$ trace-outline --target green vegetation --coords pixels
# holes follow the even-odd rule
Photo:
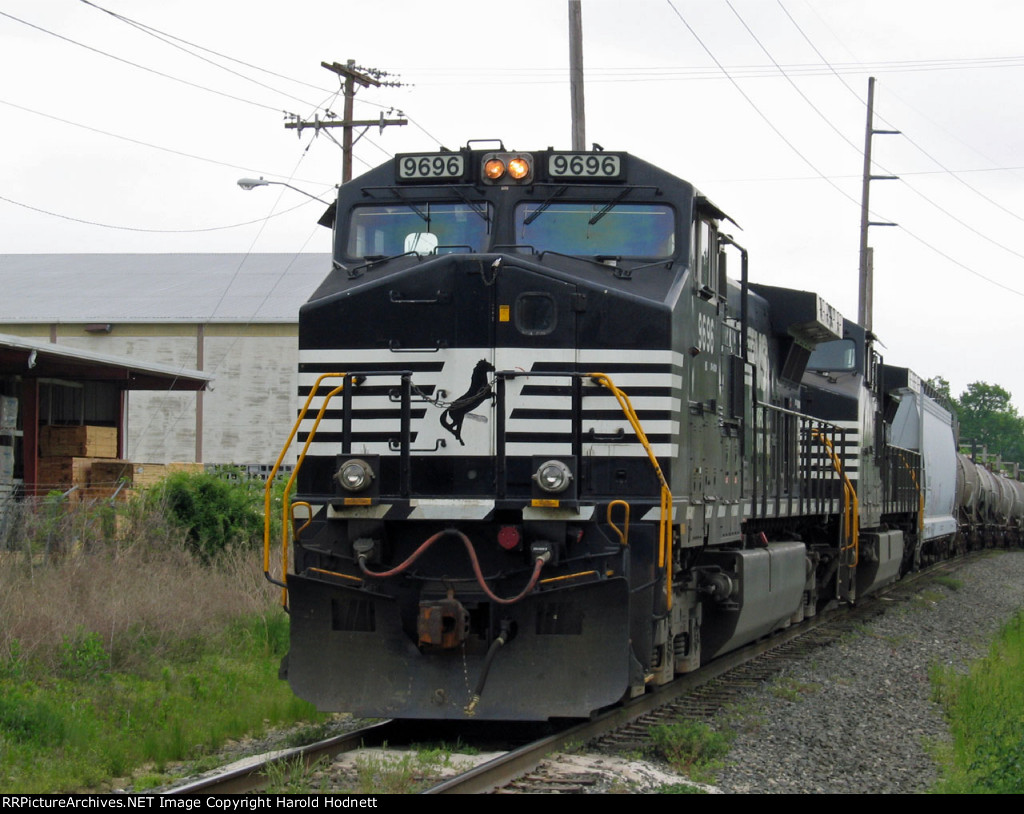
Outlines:
[[[273,795],[282,794],[312,794],[325,792],[326,777],[321,770],[320,761],[308,766],[302,757],[295,757],[288,760],[272,763],[265,768],[264,772],[267,782],[264,792]]]
[[[702,722],[686,720],[675,723],[653,726],[649,731],[651,742],[650,750],[654,756],[664,759],[676,770],[698,781],[710,780],[717,769],[721,767],[721,761],[730,749],[732,737],[730,733],[717,731]]]
[[[246,477],[239,469],[222,468],[215,471],[173,473],[147,495],[150,505],[157,509],[163,508],[168,517],[186,533],[186,546],[203,561],[207,563],[235,545],[247,546],[262,542],[264,482]],[[276,487],[279,500],[282,487],[279,483]]]
[[[662,794],[706,794],[709,793],[700,787],[683,783],[677,783],[658,787],[653,793]]]
[[[963,584],[962,580],[956,578],[948,575],[938,575],[934,578],[934,582],[954,592],[961,590],[963,588]]]
[[[819,692],[822,686],[816,682],[802,682],[790,677],[786,677],[780,679],[772,685],[771,690],[772,694],[778,697],[792,702],[796,702],[805,696]]]
[[[954,398],[945,379],[938,377],[930,382],[948,399],[960,422],[960,439],[967,444],[974,443],[987,449],[988,453],[1005,461],[1024,463],[1024,418],[1011,402],[1012,394],[1000,386],[983,382],[972,382],[958,398]]]
[[[420,792],[436,784],[438,778],[447,769],[453,769],[451,750],[428,748],[398,753],[388,753],[385,744],[383,752],[366,752],[357,757],[355,767],[356,774],[353,786],[347,793],[364,794],[408,794]]]
[[[973,664],[965,676],[950,668],[934,667],[931,676],[934,696],[945,708],[954,744],[939,757],[944,764],[944,778],[935,791],[943,793],[1024,793],[1024,679],[1024,612],[1006,626],[986,657]]]
[[[137,775],[142,788],[164,783],[173,762],[202,760],[229,740],[261,732],[266,726],[318,719],[311,706],[296,699],[277,675],[279,660],[287,648],[288,620],[276,603],[280,593],[266,585],[254,546],[258,536],[225,523],[222,545],[208,545],[211,535],[194,537],[176,510],[168,510],[155,489],[147,495],[119,505],[57,504],[52,499],[24,505],[0,554],[0,781],[0,792],[30,793],[108,789],[115,779]],[[226,482],[231,490],[251,496],[250,505],[263,503],[261,486]]]

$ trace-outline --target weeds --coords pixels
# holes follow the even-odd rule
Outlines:
[[[1024,668],[1024,613],[1017,615],[1004,629],[986,657],[973,664],[965,676],[950,667],[934,667],[931,671],[933,698],[943,706],[949,721],[953,742],[952,749],[942,751],[946,763],[943,780],[937,790],[943,793],[1024,793],[1024,738],[1021,734],[1021,723],[1024,719],[1024,684],[1020,677]]]
[[[350,792],[361,794],[402,794],[417,793],[433,785],[437,777],[453,766],[451,752],[446,750],[432,749],[398,753],[388,752],[384,750],[363,753],[355,759],[355,786]]]
[[[184,532],[151,500],[139,499],[112,508],[44,501],[36,510],[25,504],[7,527],[0,585],[0,792],[51,792],[107,788],[111,778],[123,776],[146,764],[149,777],[163,777],[178,761],[202,759],[229,739],[260,731],[266,726],[319,718],[310,705],[295,698],[277,676],[278,664],[288,645],[288,617],[275,607],[277,594],[267,587],[249,543],[227,545],[212,559],[190,550]]]
[[[933,581],[937,584],[945,587],[952,591],[956,592],[963,588],[963,581],[954,577],[947,575],[937,575]]]
[[[306,724],[298,728],[292,732],[285,738],[282,744],[283,748],[294,748],[308,745],[326,739],[332,731],[332,726],[330,721],[322,721],[324,722]]]
[[[653,793],[662,794],[708,794],[706,790],[697,786],[684,783],[675,783],[661,786],[655,789]]]
[[[676,723],[655,726],[650,728],[651,750],[655,755],[665,760],[676,770],[694,779],[707,779],[721,766],[721,760],[728,753],[732,739],[730,734],[714,730],[705,723],[694,721],[681,721]]]
[[[771,687],[770,692],[775,696],[791,702],[796,702],[805,696],[817,693],[821,688],[821,684],[814,682],[804,682],[791,678],[782,678]]]
[[[303,758],[298,756],[287,760],[276,761],[267,765],[263,772],[268,781],[265,790],[266,794],[311,794],[324,791],[325,785],[325,780],[320,771],[320,763],[307,765]]]

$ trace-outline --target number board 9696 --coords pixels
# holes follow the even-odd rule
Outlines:
[[[463,155],[455,153],[446,154],[408,154],[396,156],[398,181],[451,180],[461,179],[465,172],[465,160]]]
[[[548,159],[548,174],[554,178],[574,178],[578,180],[622,180],[622,160],[619,154],[605,153],[550,153]]]

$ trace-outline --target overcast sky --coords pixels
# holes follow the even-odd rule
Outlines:
[[[875,255],[875,325],[887,361],[950,379],[955,395],[976,379],[1003,385],[1024,406],[1021,313],[1024,308],[1024,42],[1024,4],[1011,0],[583,0],[587,140],[639,155],[693,182],[743,228],[727,227],[750,252],[753,280],[817,291],[849,317],[856,318],[861,178],[868,76],[876,76],[876,128],[903,132],[875,137],[873,173],[900,177],[871,185],[872,220],[900,224],[870,229]],[[327,252],[330,233],[315,224],[321,205],[280,186],[242,192],[234,182],[242,176],[263,175],[327,197],[341,176],[341,149],[325,135],[284,129],[287,113],[307,119],[342,109],[338,78],[319,63],[348,60],[387,71],[403,86],[359,91],[356,117],[407,116],[409,126],[370,130],[356,147],[356,174],[398,152],[462,147],[468,139],[501,138],[509,149],[568,148],[570,137],[566,0],[508,2],[297,0],[286,3],[249,0],[0,0],[0,122],[0,253],[87,252]]]

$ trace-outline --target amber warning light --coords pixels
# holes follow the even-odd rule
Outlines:
[[[530,183],[533,178],[533,160],[531,155],[527,154],[505,153],[492,153],[484,157],[482,174],[485,181],[491,183]]]

